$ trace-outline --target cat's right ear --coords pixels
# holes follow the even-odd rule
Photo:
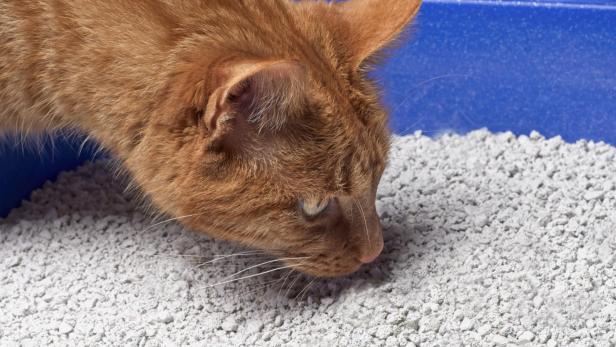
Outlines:
[[[422,0],[348,0],[341,3],[336,3],[335,5],[343,19],[348,25],[348,29],[344,34],[351,56],[351,63],[357,69],[363,62],[395,41],[399,36],[412,22],[418,12],[421,5]]]

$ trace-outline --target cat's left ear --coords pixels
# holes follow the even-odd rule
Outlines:
[[[250,61],[231,63],[214,70],[206,88],[212,91],[200,107],[201,121],[207,130],[209,140],[213,144],[212,149],[218,151],[241,152],[251,148],[262,148],[267,146],[264,141],[271,140],[287,125],[299,117],[306,102],[306,75],[304,67],[296,61],[264,61],[258,62]],[[198,93],[199,96],[207,93]]]
[[[346,39],[352,54],[352,63],[356,69],[367,59],[385,47],[396,39],[414,19],[419,10],[422,0],[349,0],[342,3],[336,4],[341,15],[350,27]]]
[[[307,76],[304,66],[298,62],[290,60],[260,61],[228,61],[208,69],[206,63],[193,63],[180,67],[169,90],[169,96],[163,99],[165,103],[161,117],[163,121],[162,125],[172,130],[193,135],[188,129],[198,129],[209,144],[207,148],[216,151],[236,152],[251,148],[262,148],[268,145],[265,140],[274,139],[281,130],[301,116],[307,102]],[[170,127],[166,124],[175,125]]]
[[[204,120],[209,130],[214,130],[231,119],[237,122],[242,122],[258,131],[268,130],[275,131],[280,130],[291,118],[295,116],[305,100],[305,71],[299,63],[290,61],[268,61],[264,62],[243,62],[232,64],[222,69],[217,74],[222,77],[210,97],[204,110]]]

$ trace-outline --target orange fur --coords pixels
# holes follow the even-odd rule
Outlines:
[[[220,238],[263,249],[279,257],[308,257],[289,264],[306,273],[321,276],[335,276],[350,273],[379,253],[383,242],[374,202],[377,185],[385,166],[389,142],[386,113],[379,104],[377,90],[364,75],[364,63],[392,42],[416,15],[421,0],[355,0],[332,4],[317,1],[253,0],[238,1],[220,0],[115,0],[97,1],[75,0],[4,0],[0,5],[0,128],[11,131],[44,131],[69,128],[84,132],[115,154],[144,193],[162,211],[176,217],[189,216],[180,220],[188,227]],[[299,201],[321,201],[332,198],[330,206],[317,218],[306,218],[298,207]]]

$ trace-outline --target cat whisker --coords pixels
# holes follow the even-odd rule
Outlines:
[[[404,98],[395,108],[391,113],[394,114],[404,105],[413,94],[409,93],[412,91],[424,85],[441,79],[450,78],[456,78],[454,77],[465,78],[470,76],[466,74],[446,74],[444,75],[436,76],[418,83],[409,90],[407,95]]]
[[[317,278],[314,278],[308,285],[306,290],[302,296],[301,298],[300,296],[300,301],[304,299],[308,294],[314,285],[315,281],[316,283]]]
[[[418,83],[415,86],[415,88],[434,81],[447,78],[456,78],[454,77],[465,78],[470,77],[470,75],[466,74],[443,74],[445,75],[441,75],[433,77]]]
[[[216,257],[228,257],[244,255],[260,255],[267,254],[267,252],[259,250],[252,250],[248,251],[233,253],[224,253],[212,255],[211,257],[215,258]]]
[[[265,271],[255,274],[244,276],[241,277],[228,280],[224,280],[220,282],[214,284],[208,285],[204,287],[206,289],[221,285],[240,281],[246,279],[252,278],[270,273],[277,271],[294,267],[296,265],[286,265],[288,266],[284,266]]]
[[[90,136],[85,136],[87,137],[83,140],[78,149],[78,156],[81,156],[84,149],[88,141],[90,141]]]
[[[270,281],[269,281],[262,283],[259,285],[244,291],[245,294],[251,294],[255,293],[271,284],[274,284],[279,282],[283,279],[278,279]]]
[[[275,280],[270,281],[262,283],[262,284],[256,287],[257,290],[264,287],[272,284],[275,285],[281,282],[283,282],[282,283],[278,291],[277,298],[280,298],[280,294],[282,289],[283,289],[286,282],[290,275],[297,270],[296,270],[292,268],[292,269],[288,271],[285,275]],[[248,293],[252,293],[256,291],[255,290],[250,290],[246,292]]]
[[[212,256],[208,261],[208,257],[201,255],[190,255],[186,254],[168,255],[157,255],[145,254],[149,259],[144,263],[149,264],[154,264],[158,262],[162,259],[167,260],[171,260],[182,259],[191,263],[195,262],[197,264],[189,267],[192,271],[203,267],[207,265],[227,258],[238,257],[242,257],[242,259],[247,259],[247,257],[256,256],[260,256],[266,253],[259,251],[248,251],[246,252],[242,252],[231,254],[220,254]]]
[[[172,259],[179,258],[187,258],[185,259],[194,258],[205,258],[204,256],[200,255],[179,254],[173,255],[164,255],[161,254],[157,255],[147,255],[154,258]]]
[[[243,256],[260,255],[265,253],[263,252],[254,251],[252,252],[243,252],[234,254],[222,255],[214,256],[214,259],[205,262],[197,265],[196,264],[195,269],[201,268],[209,264],[211,264],[217,262],[221,260],[230,258],[235,257]]]
[[[209,256],[202,255],[186,254],[177,254],[163,255],[165,254],[153,255],[147,254],[148,257],[167,259],[211,259],[207,263],[214,262],[222,259],[234,257],[245,256],[250,256],[254,255],[256,256],[266,254],[265,252],[257,251],[246,251],[248,252],[243,252],[228,254],[217,254]],[[206,263],[203,263],[204,266]]]
[[[302,275],[302,273],[298,273],[294,280],[291,282],[285,293],[285,297],[289,298],[288,297],[289,293],[292,288],[293,288],[295,284]]]
[[[191,214],[173,218],[168,219],[154,224],[150,226],[143,230],[143,232],[148,231],[158,226],[163,225],[168,223],[193,217],[203,215],[203,213],[199,213],[197,214]]]
[[[371,242],[366,218],[362,207],[360,202],[354,199],[353,200],[355,204],[358,208],[363,219],[365,232],[367,237],[369,247],[371,247]]]
[[[303,299],[303,298],[308,291],[311,286],[315,281],[317,279],[312,279],[296,296],[294,299],[297,300],[299,297],[299,301],[302,301]]]
[[[294,260],[304,260],[308,258],[309,257],[293,257],[289,258],[283,258],[275,259],[263,262],[259,264],[254,265],[242,270],[228,276],[223,279],[223,281],[231,278],[255,268],[265,265],[281,261]]]
[[[284,280],[280,287],[278,291],[277,298],[280,298],[280,295],[282,290],[288,279],[291,275],[292,273],[296,271],[295,269],[291,269],[282,279],[284,279]]]

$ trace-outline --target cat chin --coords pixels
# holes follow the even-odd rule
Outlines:
[[[363,263],[357,262],[357,264],[346,266],[343,268],[327,268],[327,266],[320,265],[313,265],[307,264],[299,267],[295,267],[295,269],[301,272],[310,276],[318,277],[323,278],[332,278],[345,277],[350,275],[358,271]]]

